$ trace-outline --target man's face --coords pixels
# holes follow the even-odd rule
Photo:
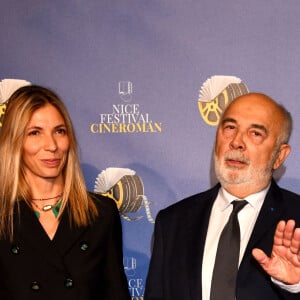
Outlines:
[[[278,138],[283,121],[283,117],[279,109],[270,101],[262,97],[255,95],[246,95],[234,101],[225,112],[217,131],[215,149],[215,162],[216,174],[221,183],[225,188],[238,185],[251,185],[251,189],[256,192],[266,187],[270,181],[272,174],[272,170],[278,168],[281,163],[278,158],[281,147],[278,143]]]

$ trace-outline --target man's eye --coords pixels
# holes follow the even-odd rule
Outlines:
[[[253,135],[258,137],[263,135],[259,132],[257,131],[255,131],[251,133],[253,134]]]
[[[226,125],[224,128],[224,130],[231,130],[235,129],[235,126],[233,125]]]

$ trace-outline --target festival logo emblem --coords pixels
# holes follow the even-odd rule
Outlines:
[[[4,79],[0,81],[0,127],[2,127],[2,124],[5,113],[6,107],[10,96],[19,88],[28,85],[32,84],[31,83],[25,80],[15,79]]]
[[[144,206],[147,218],[150,223],[154,223],[154,219],[151,215],[150,207],[150,203],[145,194],[144,193],[144,186],[141,178],[137,175],[135,171],[127,168],[107,168],[100,173],[96,178],[94,188],[94,192],[101,194],[110,198],[115,201],[119,210],[120,214],[125,220],[129,221],[138,220],[142,218],[142,216],[130,217],[127,213],[135,213],[140,210],[141,207]]]
[[[127,276],[131,276],[130,277],[135,275],[135,271],[137,267],[137,263],[136,258],[132,257],[124,257],[123,260],[124,269]]]
[[[131,299],[138,300],[143,300],[144,298],[144,292],[145,288],[144,279],[140,277],[136,277],[137,261],[135,257],[124,257],[123,260],[124,268],[128,281],[128,288],[131,295]]]
[[[141,104],[136,102],[132,104],[133,94],[133,83],[130,81],[118,81],[118,94],[122,102],[113,104],[112,105],[110,112],[102,112],[98,114],[98,119],[90,124],[90,132],[93,134],[138,134],[136,133],[146,134],[153,133],[151,134],[160,133],[163,131],[162,123],[156,121],[151,118],[149,113],[144,111]]]
[[[247,86],[237,77],[233,76],[226,76],[216,75],[209,78],[204,82],[201,88],[199,93],[198,106],[200,113],[203,119],[208,125],[215,126],[219,123],[221,115],[225,108],[231,101],[239,96],[249,93]]]
[[[130,102],[132,100],[132,96],[133,88],[132,82],[128,81],[120,81],[118,85],[119,87],[119,94],[121,99],[125,102]]]

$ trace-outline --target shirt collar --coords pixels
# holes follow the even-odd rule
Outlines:
[[[220,206],[221,210],[225,210],[226,208],[230,206],[231,202],[235,200],[247,200],[248,203],[254,208],[261,204],[264,200],[267,193],[270,187],[271,183],[270,183],[266,188],[256,193],[252,194],[248,196],[243,199],[239,199],[233,195],[231,194],[222,187],[220,188],[219,192],[219,196],[221,199],[221,204]]]

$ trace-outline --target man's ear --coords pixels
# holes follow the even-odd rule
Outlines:
[[[291,151],[291,148],[289,144],[282,144],[279,149],[277,153],[277,156],[275,161],[273,167],[274,170],[278,169],[284,162],[287,157]]]

